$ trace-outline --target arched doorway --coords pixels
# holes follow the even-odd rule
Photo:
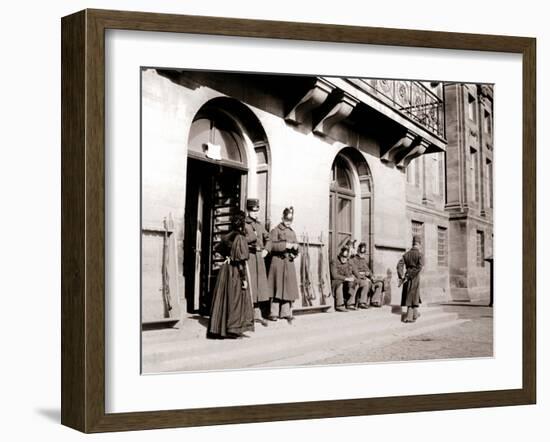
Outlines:
[[[214,248],[224,234],[229,231],[231,217],[238,209],[244,209],[247,196],[260,197],[264,202],[263,210],[266,211],[268,188],[268,150],[263,131],[256,127],[259,123],[243,110],[244,105],[225,99],[214,99],[197,112],[189,131],[186,189],[184,247],[184,270],[187,311],[208,314],[210,310],[211,295],[223,258],[214,252]],[[265,150],[264,160],[259,159]],[[248,185],[253,182],[253,189]]]
[[[357,239],[366,243],[370,261],[372,266],[372,238],[373,234],[372,223],[372,178],[366,161],[360,152],[355,149],[349,147],[340,151],[334,160],[331,168],[329,200],[329,253],[331,258],[335,258],[339,251],[348,241]]]

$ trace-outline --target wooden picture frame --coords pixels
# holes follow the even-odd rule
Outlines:
[[[532,38],[332,25],[99,10],[85,10],[62,18],[62,384],[62,424],[86,432],[96,432],[303,419],[529,404],[536,402],[536,79],[536,40]],[[105,93],[105,33],[107,29],[171,32],[316,41],[501,52],[521,54],[523,69],[523,254],[523,384],[517,389],[291,403],[107,414],[105,410]]]

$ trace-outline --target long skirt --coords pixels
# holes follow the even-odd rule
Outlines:
[[[249,289],[243,289],[241,280],[237,266],[230,263],[224,263],[221,268],[218,274],[216,284],[213,292],[210,318],[208,328],[209,335],[220,337],[227,337],[231,335],[237,335],[245,332],[254,330],[254,314],[251,296]]]

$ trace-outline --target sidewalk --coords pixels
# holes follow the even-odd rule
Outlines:
[[[448,305],[422,307],[422,317],[414,324],[401,323],[400,308],[390,306],[342,313],[336,312],[316,313],[297,316],[293,324],[289,325],[286,321],[270,322],[268,328],[257,324],[254,332],[246,333],[250,337],[234,340],[206,340],[206,328],[208,319],[197,315],[190,315],[184,319],[178,329],[151,330],[142,332],[143,373],[152,373],[176,371],[193,371],[340,363],[352,363],[458,357],[492,356],[492,308],[483,307]],[[472,346],[476,348],[475,352],[470,351]]]

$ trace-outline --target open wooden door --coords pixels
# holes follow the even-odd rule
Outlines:
[[[219,270],[224,258],[214,253],[214,247],[230,229],[232,215],[241,208],[245,197],[242,191],[242,183],[245,178],[245,172],[239,169],[217,165],[190,158],[188,166],[185,219],[186,225],[184,244],[184,273],[186,284],[187,311],[208,315],[210,311],[211,297]]]

